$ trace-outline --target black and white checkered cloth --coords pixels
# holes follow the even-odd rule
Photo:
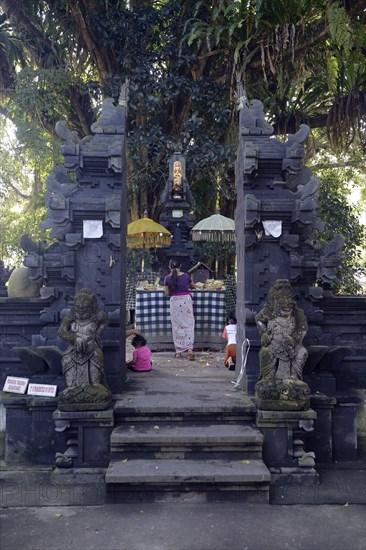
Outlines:
[[[133,274],[128,274],[126,278],[126,311],[135,309],[136,295],[137,279],[137,275]]]
[[[236,310],[236,279],[234,275],[227,275],[224,280],[225,288],[226,306],[226,310],[228,315]]]
[[[136,328],[140,330],[144,335],[171,334],[171,326],[169,306],[169,298],[165,296],[163,291],[136,291]],[[210,335],[220,336],[226,323],[226,312],[225,293],[218,291],[192,291],[195,322],[195,333],[200,333]]]
[[[136,289],[142,281],[147,281],[150,283],[155,283],[156,279],[161,277],[160,273],[154,271],[141,273],[137,272],[130,271],[126,277],[126,310],[134,310],[136,306]]]

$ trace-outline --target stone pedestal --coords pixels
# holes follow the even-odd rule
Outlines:
[[[262,379],[257,382],[255,388],[255,401],[259,410],[280,411],[299,411],[309,409],[310,403],[310,390],[307,384],[301,380],[295,380],[291,378],[270,378],[268,379]]]
[[[275,474],[302,474],[317,476],[314,469],[315,461],[315,456],[313,452],[305,452],[304,447],[303,434],[307,431],[313,429],[312,425],[316,417],[316,412],[310,409],[306,411],[270,411],[257,409],[257,424],[263,435],[263,459],[270,471]]]
[[[360,399],[355,395],[344,393],[340,393],[336,395],[337,404],[333,411],[332,426],[333,452],[333,462],[352,461],[357,460],[358,456],[357,439],[357,426],[356,411],[360,404]]]
[[[108,465],[110,458],[110,435],[113,428],[114,420],[113,409],[111,408],[101,411],[77,411],[71,412],[56,410],[53,415],[55,431],[65,433],[66,443],[66,448],[60,453],[56,453],[56,467],[63,470],[73,468],[102,468]]]
[[[57,406],[58,398],[48,398],[29,396],[20,396],[1,392],[0,396],[6,410],[6,425],[5,458],[6,464],[52,464],[55,453],[63,449],[64,443],[64,434],[54,432],[53,413]]]
[[[316,393],[311,396],[311,407],[316,413],[316,420],[314,420],[314,431],[307,434],[307,444],[315,452],[317,464],[322,463],[332,464],[333,456],[332,418],[333,416],[333,411],[336,404],[336,398],[320,393]]]
[[[293,494],[304,490],[308,499],[304,502],[314,502],[313,491],[319,483],[319,477],[315,469],[315,452],[306,452],[304,448],[304,434],[313,429],[312,425],[317,416],[314,410],[310,409],[306,411],[277,411],[257,410],[257,424],[263,435],[263,459],[271,474],[270,491],[270,502],[278,504],[294,503]]]
[[[317,417],[314,423],[314,431],[309,434],[307,440],[308,444],[316,454],[317,463],[330,464],[332,463],[354,461],[358,459],[357,430],[356,413],[357,409],[360,405],[360,401],[357,396],[352,393],[340,392],[333,396],[325,395],[319,392],[317,392],[311,395],[311,407],[316,411]]]
[[[311,389],[312,394],[319,393],[324,394],[328,396],[335,396],[336,392],[336,380],[334,376],[329,372],[314,372],[309,376],[304,376],[304,381],[308,383],[308,384]]]

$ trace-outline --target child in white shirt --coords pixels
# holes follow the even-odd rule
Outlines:
[[[235,370],[236,356],[236,344],[237,324],[237,320],[235,314],[231,313],[228,317],[228,323],[225,327],[222,336],[227,339],[227,344],[225,348],[225,358],[224,363],[227,368],[232,371]]]

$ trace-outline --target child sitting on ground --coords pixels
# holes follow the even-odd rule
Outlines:
[[[151,351],[146,345],[146,339],[142,335],[138,334],[134,336],[131,342],[132,346],[135,348],[132,355],[132,360],[126,362],[127,369],[132,370],[136,372],[146,372],[152,369],[151,355]]]
[[[231,371],[235,370],[236,356],[236,344],[237,324],[237,320],[235,314],[231,313],[228,317],[227,324],[224,329],[222,336],[227,339],[227,344],[225,348],[225,356],[224,363],[227,368]]]

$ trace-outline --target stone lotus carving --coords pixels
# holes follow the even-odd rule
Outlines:
[[[307,321],[303,310],[299,308],[292,298],[291,287],[289,280],[276,280],[268,294],[268,302],[256,316],[256,324],[261,337],[261,348],[259,353],[260,377],[256,385],[256,395],[258,407],[263,409],[284,410],[296,410],[307,409],[309,405],[310,389],[302,380],[302,373],[308,354],[306,348],[302,345],[302,341],[307,331]]]
[[[75,297],[75,307],[66,314],[59,328],[58,335],[70,344],[62,356],[62,368],[68,388],[60,394],[59,405],[59,410],[99,410],[107,408],[111,401],[111,394],[106,385],[104,370],[101,336],[103,329],[108,325],[108,317],[104,312],[98,309],[96,296],[88,289],[81,289]]]

